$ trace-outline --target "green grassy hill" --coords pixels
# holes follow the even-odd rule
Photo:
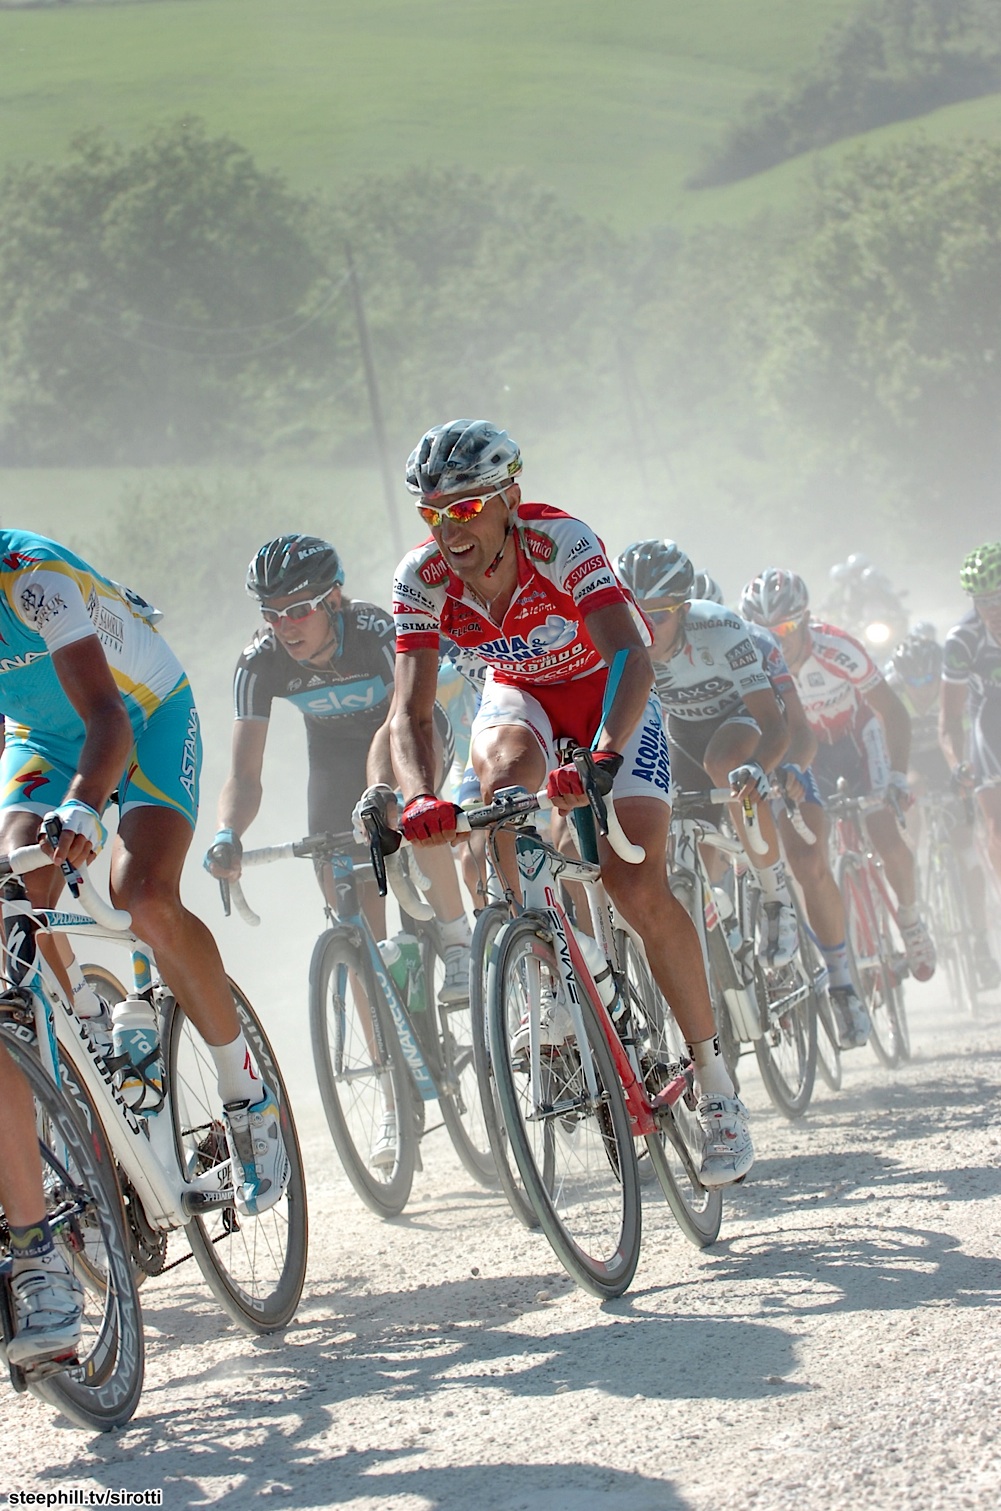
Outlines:
[[[262,162],[279,168],[300,185],[334,189],[360,176],[444,160],[484,171],[521,166],[584,212],[628,228],[726,207],[721,196],[697,196],[683,189],[684,179],[749,92],[781,81],[810,58],[827,28],[854,8],[854,0],[619,0],[368,0],[159,0],[155,3],[0,12],[0,56],[4,61],[4,87],[0,103],[0,162],[60,158],[73,133],[97,125],[128,143],[157,122],[189,111],[204,117],[212,131],[234,134]]]

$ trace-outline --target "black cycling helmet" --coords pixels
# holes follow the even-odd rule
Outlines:
[[[809,610],[809,596],[805,581],[797,574],[783,569],[768,568],[743,588],[739,613],[746,619],[767,627],[804,617]]]
[[[680,602],[692,598],[695,574],[691,560],[673,540],[650,539],[633,543],[620,554],[615,563],[615,570],[621,581],[638,600],[650,598],[670,598]]]
[[[430,498],[468,488],[484,489],[501,487],[512,480],[523,469],[520,449],[507,432],[486,420],[460,419],[430,428],[424,435],[409,457],[406,469],[406,486],[413,495]]]
[[[906,684],[913,686],[926,685],[940,678],[943,664],[943,649],[935,640],[913,633],[899,643],[893,652],[890,665]]]
[[[725,602],[723,592],[717,581],[707,572],[701,571],[695,574],[691,596],[695,599],[703,601],[710,601],[722,606]]]
[[[246,580],[247,591],[259,600],[288,595],[309,588],[316,594],[344,583],[344,571],[338,553],[330,543],[319,538],[302,534],[286,534],[264,544],[249,565]]]

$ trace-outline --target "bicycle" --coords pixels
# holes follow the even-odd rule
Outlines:
[[[803,1115],[811,1100],[818,1061],[818,1015],[823,1015],[826,1040],[825,1069],[840,1068],[826,994],[827,971],[812,942],[797,895],[792,893],[799,929],[799,952],[787,965],[766,967],[756,955],[760,894],[741,842],[719,831],[706,816],[706,806],[733,802],[731,789],[672,793],[670,881],[673,890],[695,924],[703,950],[724,1057],[733,1078],[745,1045],[752,1046],[769,1099],[784,1116],[793,1119]],[[732,889],[711,880],[703,853],[704,846],[726,857],[732,869]]]
[[[938,962],[944,969],[953,1000],[973,1018],[977,1015],[979,1003],[979,984],[967,893],[967,882],[954,840],[954,831],[963,821],[957,810],[958,798],[949,799],[938,794],[927,794],[919,798],[923,852],[919,873],[922,884],[922,910],[934,938]],[[966,823],[973,825],[972,803],[968,801]]]
[[[0,872],[8,876],[2,898],[9,991],[4,995],[5,1017],[38,1044],[42,1069],[58,1095],[66,1094],[96,1148],[106,1148],[115,1165],[124,1213],[126,1253],[135,1275],[160,1273],[194,1257],[216,1299],[233,1320],[252,1333],[269,1333],[286,1325],[297,1307],[305,1275],[307,1235],[306,1201],[301,1159],[285,1086],[269,1042],[243,992],[230,981],[236,1012],[262,1076],[277,1097],[290,1174],[283,1199],[258,1218],[240,1218],[235,1207],[230,1160],[216,1092],[214,1062],[179,1003],[157,977],[151,952],[131,933],[129,915],[103,901],[84,874],[72,881],[85,912],[32,908],[18,877],[52,862],[36,845],[13,852]],[[158,1013],[164,1085],[156,1104],[145,1115],[129,1106],[86,1022],[77,1016],[36,942],[38,930],[114,942],[131,950],[134,993],[145,997]],[[183,1229],[191,1252],[167,1264],[169,1234]],[[86,973],[104,983],[118,1001],[127,994],[112,973],[90,966]],[[99,1410],[87,1395],[77,1413]]]
[[[692,1065],[672,1049],[670,1019],[647,983],[641,943],[621,921],[617,929],[600,878],[595,833],[586,820],[577,827],[583,859],[570,859],[543,838],[529,819],[552,806],[547,796],[512,787],[459,817],[458,832],[485,829],[492,868],[504,880],[495,837],[500,829],[513,829],[523,901],[505,884],[505,919],[492,935],[487,966],[488,1061],[483,1072],[499,1115],[493,1122],[495,1160],[502,1177],[510,1151],[521,1181],[519,1191],[564,1267],[586,1289],[605,1299],[624,1293],[635,1273],[641,1242],[640,1174],[634,1140],[640,1138],[672,1211],[687,1237],[701,1247],[719,1234],[722,1195],[701,1185]],[[595,794],[589,752],[578,750],[574,755],[603,832],[620,856],[643,859],[619,829],[611,803]],[[586,890],[594,937],[576,934],[559,895],[559,879],[581,883]],[[542,1044],[543,1001],[563,1012],[567,1032],[561,1043]],[[485,939],[498,919],[482,925]]]
[[[401,855],[390,856],[388,872],[405,920],[421,942],[421,969],[408,975],[405,994],[391,976],[358,901],[357,884],[370,870],[353,862],[354,836],[321,834],[244,852],[244,869],[294,857],[331,865],[337,897],[337,907],[324,906],[329,926],[315,942],[309,974],[310,1031],[319,1088],[330,1133],[347,1176],[362,1201],[380,1217],[398,1216],[409,1200],[423,1137],[445,1125],[462,1165],[479,1185],[496,1184],[493,1160],[482,1119],[472,1051],[469,1002],[441,1003],[437,999],[442,952],[432,911],[412,882]],[[388,1115],[395,1125],[391,1164],[374,1165],[371,1153]],[[383,838],[374,832],[370,843],[371,870],[385,889]],[[246,922],[261,922],[248,905],[239,882],[230,884],[232,902]],[[428,1128],[424,1120],[427,1105],[436,1101],[443,1121]]]
[[[890,1069],[910,1057],[910,1040],[902,988],[907,966],[902,941],[894,937],[896,910],[880,860],[866,828],[865,814],[886,805],[880,797],[852,797],[842,776],[838,782],[836,795],[825,800],[833,821],[831,839],[835,861],[834,871],[845,909],[849,964],[856,992],[868,1010],[872,1025],[870,1042],[880,1062]]]

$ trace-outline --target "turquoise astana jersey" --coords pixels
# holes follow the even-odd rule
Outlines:
[[[185,678],[183,668],[150,620],[157,614],[139,597],[98,572],[68,548],[25,530],[0,529],[0,710],[6,718],[9,736],[44,735],[70,748],[82,744],[85,728],[58,680],[51,654],[90,636],[98,637],[137,738],[148,724],[151,717]]]

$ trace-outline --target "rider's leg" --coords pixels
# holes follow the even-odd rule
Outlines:
[[[978,801],[985,825],[988,855],[997,878],[1001,883],[1001,785],[993,785],[980,788],[977,794]]]
[[[867,818],[867,825],[874,844],[883,861],[887,877],[897,899],[898,906],[909,910],[916,905],[916,875],[914,857],[902,834],[897,820],[891,809],[885,807],[874,811]]]
[[[35,1130],[34,1104],[29,1085],[0,1043],[0,1204],[10,1225],[23,1226],[39,1222],[45,1214],[41,1160]]]
[[[471,749],[471,758],[479,780],[484,802],[490,802],[498,789],[515,785],[524,787],[529,792],[536,792],[544,781],[547,768],[546,756],[537,736],[527,726],[512,723],[493,725],[475,732]],[[515,855],[515,837],[510,832],[501,832],[495,837],[503,884],[510,888],[520,903],[521,897]]]
[[[807,826],[816,838],[811,845],[798,834],[787,814],[780,814],[779,827],[787,860],[794,876],[802,889],[810,925],[822,950],[843,942],[845,938],[845,918],[843,904],[828,858],[829,823],[822,807],[815,803],[804,802],[799,810]]]

